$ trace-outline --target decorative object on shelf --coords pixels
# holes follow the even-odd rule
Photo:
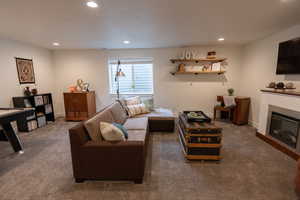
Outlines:
[[[185,51],[182,51],[180,55],[179,57],[178,55],[178,59],[183,60],[185,59]]]
[[[230,88],[226,91],[228,91],[228,95],[231,96],[233,96],[234,92],[234,89],[232,88]]]
[[[210,59],[215,59],[216,57],[216,51],[211,51],[207,53],[207,58]]]
[[[31,90],[32,95],[37,95],[38,93],[38,91],[36,87],[32,89]]]
[[[276,89],[284,89],[285,85],[283,82],[280,82],[276,84]]]
[[[294,89],[294,84],[292,82],[288,82],[286,85],[286,89]]]
[[[202,69],[202,71],[207,72],[205,71],[209,71],[209,66],[208,65],[204,65]]]
[[[77,92],[77,86],[69,86],[69,92],[72,93]]]
[[[82,79],[78,79],[77,82],[77,89],[78,91],[82,91],[83,89],[83,85],[84,83]]]
[[[28,86],[24,88],[24,96],[30,96],[31,95],[30,86],[29,88]]]
[[[33,60],[31,59],[16,58],[16,64],[18,73],[19,83],[22,84],[34,84],[35,82],[35,78],[33,64]]]
[[[182,64],[179,64],[178,68],[178,72],[185,72],[185,64],[181,63]]]
[[[82,79],[78,79],[77,82],[76,86],[70,86],[69,88],[69,92],[89,92],[89,88],[90,84],[86,82],[85,83]]]
[[[122,70],[120,66],[121,64],[120,60],[118,60],[117,70],[116,71],[115,78],[115,82],[117,82],[117,100],[121,99],[120,98],[120,89],[119,91],[120,87],[120,83],[119,78],[121,77],[125,77],[125,74]]]
[[[192,53],[190,51],[186,51],[185,54],[185,59],[190,60],[192,59]]]
[[[275,88],[276,87],[276,83],[275,82],[271,82],[270,84],[269,82],[268,88]]]
[[[217,63],[213,63],[212,65],[212,69],[210,70],[215,71],[220,71],[221,69],[221,63],[219,62]]]
[[[280,82],[276,84],[275,82],[271,82],[267,87],[267,88],[274,89],[283,89],[281,90],[288,89],[297,89],[293,86],[295,85],[291,82],[289,82],[285,84],[282,82]]]

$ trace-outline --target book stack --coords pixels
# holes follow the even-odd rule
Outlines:
[[[46,125],[47,123],[45,115],[42,113],[38,113],[37,115],[38,127],[42,127]]]
[[[46,104],[50,104],[49,97],[47,96],[43,96],[43,102],[46,106]]]
[[[34,99],[35,105],[38,106],[44,105],[43,98],[43,96],[35,96]]]
[[[36,120],[32,120],[27,122],[28,131],[30,131],[34,130],[38,128],[37,121]]]
[[[45,104],[45,114],[48,114],[52,113],[52,105],[51,104],[47,104],[46,106]]]

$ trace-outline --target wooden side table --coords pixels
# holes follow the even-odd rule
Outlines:
[[[232,118],[232,113],[234,109],[234,107],[217,106],[215,106],[214,109],[214,120],[216,120],[216,112],[218,111],[223,112],[227,112],[229,116],[230,121]]]
[[[250,97],[246,97],[236,96],[235,98],[236,106],[231,108],[226,108],[223,106],[216,106],[214,109],[214,120],[215,118],[215,109],[218,110],[222,112],[229,112],[230,116],[230,118],[234,124],[241,125],[249,124],[248,123],[249,114],[250,106]],[[223,96],[217,96],[217,101],[224,105]],[[231,113],[230,111],[226,109],[231,109]],[[224,108],[219,108],[222,107]]]

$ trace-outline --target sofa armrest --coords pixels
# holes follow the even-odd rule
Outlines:
[[[145,165],[145,146],[144,142],[140,141],[127,141],[115,143],[103,142],[99,142],[89,141],[80,147],[79,153],[80,165],[80,170],[75,173],[76,178],[99,178],[105,179],[107,176],[110,179],[118,179],[122,176],[122,179],[140,179],[143,177]]]

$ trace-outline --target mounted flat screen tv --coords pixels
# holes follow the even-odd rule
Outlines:
[[[296,38],[296,39],[291,40],[280,43],[279,46],[278,58],[276,74],[300,74],[300,38]]]

